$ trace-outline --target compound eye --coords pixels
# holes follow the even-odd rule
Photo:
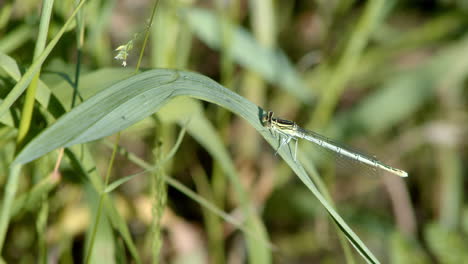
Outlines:
[[[273,113],[274,112],[270,111],[265,115],[263,115],[262,119],[262,123],[265,124],[270,123],[272,119],[273,115]]]

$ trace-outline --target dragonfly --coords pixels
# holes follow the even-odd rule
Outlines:
[[[274,117],[274,113],[270,111],[262,117],[263,126],[269,129],[273,133],[280,135],[280,143],[277,152],[282,147],[289,144],[291,140],[295,141],[294,161],[296,161],[298,139],[304,139],[313,143],[319,146],[337,153],[340,155],[375,168],[381,169],[401,177],[407,177],[408,173],[405,171],[387,165],[373,157],[348,149],[317,133],[300,127],[295,122]]]

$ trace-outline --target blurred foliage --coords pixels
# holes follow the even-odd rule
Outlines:
[[[262,108],[274,110],[276,114],[355,148],[374,154],[384,162],[408,171],[410,177],[403,179],[344,162],[307,142],[300,142],[300,158],[315,184],[381,263],[468,263],[468,157],[468,29],[468,0],[396,1],[351,1],[162,0],[158,1],[102,0],[87,1],[75,16],[73,12],[80,1],[0,1],[0,261],[8,263],[81,263],[92,250],[90,263],[361,263],[362,259],[349,245],[324,208],[274,153],[251,124],[243,121],[250,109],[239,109],[233,114],[218,106],[184,97],[177,98],[143,120],[129,115],[119,122],[91,124],[87,135],[74,130],[101,113],[94,95],[133,75],[147,30],[151,34],[141,58],[142,69],[167,68],[198,72],[209,77]],[[60,146],[59,142],[83,142],[82,137],[95,142],[67,147],[64,152],[54,151],[20,168],[12,162],[23,146],[78,105],[93,100],[95,109],[79,123],[68,125],[39,150],[45,152]],[[101,136],[124,128],[108,185],[103,180],[111,156],[112,144]],[[29,103],[24,91],[35,87],[35,104]],[[102,114],[113,116],[109,103],[101,106]],[[133,107],[144,106],[146,98],[136,97]],[[42,2],[53,5],[50,15],[45,14]],[[211,84],[195,78],[200,89]],[[156,16],[150,25],[151,9],[156,6]],[[161,103],[156,95],[150,101],[155,107]],[[41,21],[50,17],[49,26],[40,27]],[[134,113],[123,106],[118,113]],[[147,89],[137,83],[134,92]],[[41,35],[48,39],[41,49]],[[107,100],[111,101],[119,95],[109,94]]]

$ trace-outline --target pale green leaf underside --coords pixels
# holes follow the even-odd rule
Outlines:
[[[272,134],[263,127],[260,121],[264,110],[251,102],[227,89],[210,79],[199,74],[183,71],[164,69],[157,69],[148,71],[118,82],[88,99],[68,113],[30,142],[18,155],[14,161],[15,164],[22,164],[33,160],[59,147],[66,147],[106,137],[124,129],[154,113],[170,100],[178,96],[188,96],[217,104],[244,118],[272,145],[276,145],[278,141]],[[362,256],[370,263],[379,263],[373,255],[320,193],[303,168],[299,163],[293,161],[290,151],[286,148],[282,148],[279,152],[280,156],[285,160],[309,189],[319,200],[333,219]]]
[[[158,69],[145,72],[119,82],[93,96],[64,116],[37,137],[24,148],[15,159],[14,163],[25,163],[37,158],[59,147],[66,147],[102,138],[113,134],[124,129],[154,113],[172,98],[179,96],[189,96],[218,104],[242,116],[255,126],[259,130],[264,130],[258,118],[262,112],[257,106],[225,88],[208,78],[195,73],[163,69]]]

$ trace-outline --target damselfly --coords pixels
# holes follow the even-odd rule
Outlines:
[[[394,168],[385,164],[374,158],[345,148],[325,137],[312,131],[301,128],[295,122],[274,117],[273,112],[269,111],[267,115],[263,116],[262,121],[264,126],[280,136],[280,142],[278,150],[285,145],[287,145],[291,140],[295,140],[295,146],[294,159],[296,162],[297,145],[298,139],[301,138],[314,143],[324,148],[328,149],[348,158],[365,164],[377,168],[384,170],[402,177],[407,177],[408,173],[402,170]]]

